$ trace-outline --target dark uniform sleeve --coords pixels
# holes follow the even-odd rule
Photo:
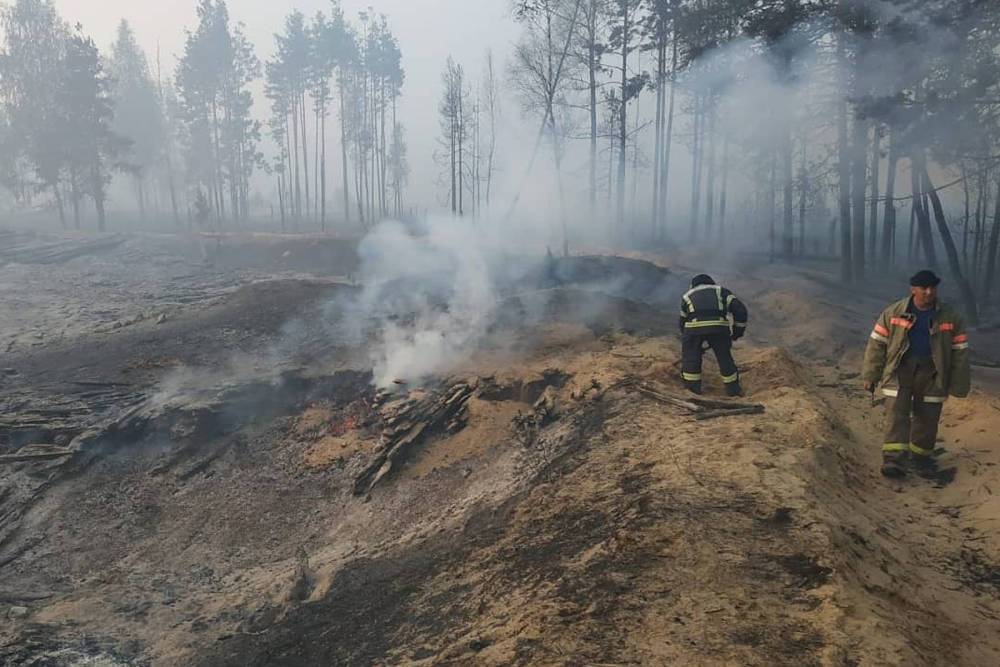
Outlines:
[[[679,327],[680,333],[683,334],[685,330],[685,326],[687,319],[689,315],[688,308],[686,300],[682,299],[680,308]]]
[[[748,324],[748,311],[744,303],[729,290],[724,290],[723,295],[726,301],[726,313],[733,315],[734,324],[734,328],[744,334]]]

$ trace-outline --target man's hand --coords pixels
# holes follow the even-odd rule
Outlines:
[[[734,328],[732,335],[732,341],[735,342],[742,338],[744,336],[745,330],[741,328]]]

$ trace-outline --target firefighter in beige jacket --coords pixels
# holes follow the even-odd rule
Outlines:
[[[866,390],[873,393],[878,390],[889,399],[882,474],[895,478],[905,474],[904,464],[911,459],[919,469],[933,468],[938,427],[944,403],[949,396],[965,398],[970,390],[969,342],[962,317],[947,304],[938,300],[937,288],[941,280],[931,271],[922,271],[911,277],[911,293],[909,297],[891,305],[883,311],[871,334],[865,354],[862,376]]]

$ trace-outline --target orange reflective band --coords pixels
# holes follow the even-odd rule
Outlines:
[[[913,323],[909,320],[902,318],[895,317],[891,319],[891,324],[895,326],[900,326],[908,329],[912,327]]]
[[[945,322],[940,324],[940,331],[954,331],[956,324],[952,323]]]
[[[968,334],[962,334],[960,335],[954,336],[953,340],[953,344],[957,344],[964,343],[968,341]]]
[[[884,327],[879,324],[875,324],[874,331],[878,334],[882,336],[887,337],[890,335],[890,331]]]

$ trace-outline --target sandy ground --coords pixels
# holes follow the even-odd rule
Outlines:
[[[252,370],[213,376],[198,397],[158,412],[142,429],[111,431],[63,464],[21,464],[0,468],[0,614],[20,607],[0,630],[0,660],[6,664],[209,665],[415,664],[420,665],[984,665],[1000,663],[1000,446],[1000,371],[977,367],[973,396],[945,407],[942,468],[954,473],[889,483],[878,475],[881,416],[857,387],[857,365],[871,322],[892,291],[849,295],[831,287],[822,270],[728,266],[717,275],[748,301],[752,314],[751,336],[737,350],[750,400],[765,405],[765,414],[700,421],[629,388],[637,380],[677,394],[678,345],[673,312],[631,301],[557,290],[540,325],[500,328],[478,356],[451,374],[493,387],[471,400],[465,429],[424,439],[406,466],[366,497],[354,497],[350,483],[369,458],[378,437],[364,421],[371,394],[364,364],[348,350],[316,344],[304,346],[313,360],[292,365],[279,382]],[[186,369],[213,366],[236,345],[247,356],[267,359],[290,322],[313,319],[338,287],[286,279],[263,288],[238,282],[232,292],[181,307],[166,323],[147,322],[12,350],[1,365],[13,367],[8,392],[49,394],[62,375],[122,382],[149,397],[177,368],[142,362],[173,357]],[[526,447],[516,424],[547,386],[558,413]],[[712,363],[707,364],[709,394],[722,394]]]

